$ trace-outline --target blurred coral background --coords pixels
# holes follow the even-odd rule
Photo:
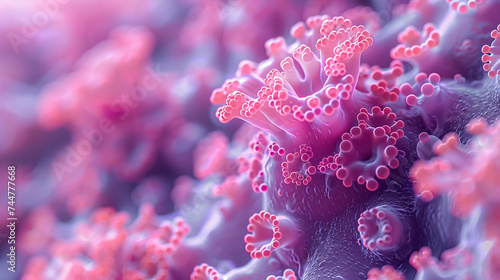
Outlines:
[[[495,122],[500,114],[500,32],[500,1],[491,0],[372,0],[107,0],[0,0],[0,162],[6,173],[1,184],[7,190],[8,166],[15,166],[15,202],[1,197],[0,219],[9,225],[8,205],[15,207],[16,272],[9,271],[9,227],[0,226],[1,279],[43,280],[48,279],[269,279],[500,279],[500,177],[500,124]]]

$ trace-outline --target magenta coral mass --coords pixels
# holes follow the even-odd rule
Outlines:
[[[43,280],[313,280],[332,279],[355,280],[500,280],[500,0],[325,1],[263,0],[115,1],[32,1],[27,4],[0,3],[10,12],[1,30],[6,34],[0,44],[0,57],[7,62],[0,70],[1,122],[0,162],[16,170],[17,200],[8,204],[18,212],[15,249],[1,242],[0,247],[18,254],[1,256],[8,267],[1,271],[2,279]],[[15,215],[4,211],[0,218],[7,220]],[[26,14],[26,20],[17,19],[14,12]]]

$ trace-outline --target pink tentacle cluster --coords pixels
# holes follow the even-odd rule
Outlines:
[[[441,75],[434,73],[428,75],[424,73],[420,73],[415,76],[415,82],[411,84],[406,82],[399,87],[402,95],[406,96],[406,104],[409,106],[414,106],[417,111],[421,110],[425,113],[422,115],[423,121],[427,128],[432,131],[435,132],[443,131],[445,123],[450,120],[451,116],[450,110],[443,110],[443,105],[450,109],[453,105],[454,101],[447,92],[442,87],[440,83],[441,79]],[[455,76],[455,80],[460,84],[460,76]]]
[[[285,154],[285,149],[280,147],[276,142],[272,142],[269,147],[269,155],[278,161],[281,161],[281,169],[285,184],[294,184],[298,186],[302,185],[306,186],[310,183],[312,179],[311,175],[315,174],[317,169],[310,161],[314,155],[310,146],[306,144],[300,145],[298,152]]]
[[[399,59],[404,61],[413,62],[418,59],[425,56],[432,49],[440,45],[440,34],[433,24],[427,23],[423,28],[423,32],[419,32],[415,27],[411,26],[407,27],[404,31],[399,34],[398,39],[400,44],[395,47],[391,50],[391,57],[394,59]]]
[[[343,181],[344,186],[350,187],[355,179],[359,185],[366,184],[367,189],[373,191],[378,188],[378,183],[375,178],[382,179],[386,179],[390,173],[388,166],[393,169],[399,167],[399,161],[395,158],[398,154],[398,149],[394,146],[399,138],[404,135],[402,129],[405,124],[401,121],[396,121],[397,117],[388,106],[383,110],[375,105],[369,113],[364,107],[358,115],[358,126],[351,128],[350,132],[342,134],[342,141],[340,145],[340,151],[336,156],[324,158],[318,167],[318,170],[328,172],[328,168],[336,168],[335,173],[338,179]]]
[[[483,0],[447,0],[451,9],[457,11],[462,14],[467,12],[468,11],[476,9],[477,5],[481,4]]]
[[[390,67],[386,69],[382,69],[378,66],[369,67],[368,65],[362,65],[360,71],[359,78],[356,89],[364,93],[371,93],[370,100],[372,103],[382,105],[389,102],[394,102],[398,100],[400,92],[397,82],[398,77],[402,76],[404,70],[402,62],[398,60],[391,61]]]
[[[164,221],[158,225],[155,220],[156,215],[152,206],[148,204],[146,204],[141,207],[139,216],[131,227],[137,234],[137,231],[144,231],[149,232],[149,238],[146,243],[147,251],[153,252],[164,258],[165,257],[173,254],[174,252],[180,245],[185,236],[189,233],[190,229],[187,223],[181,218],[174,219],[173,222],[169,221]],[[135,246],[140,243],[136,243]]]
[[[365,30],[363,26],[354,26],[347,29],[340,29],[337,31],[334,30],[323,38],[318,41],[315,47],[319,50],[322,57],[328,57],[325,61],[324,69],[326,76],[338,76],[351,75],[356,78],[357,73],[353,72],[359,70],[359,64],[351,63],[359,59],[359,55],[369,47],[373,42],[368,31]],[[327,55],[333,52],[336,56]]]
[[[292,26],[290,30],[290,34],[293,38],[297,39],[299,44],[303,44],[311,46],[315,44],[317,40],[321,38],[322,34],[321,35],[320,31],[322,24],[322,22],[330,18],[326,15],[314,15],[316,16],[311,16],[307,18],[305,23],[301,21],[296,23]],[[347,28],[347,25],[343,25],[343,27]],[[341,23],[340,21],[337,22]],[[350,22],[347,23],[350,24]]]
[[[484,54],[482,57],[482,62],[484,63],[483,68],[486,71],[488,71],[488,76],[492,78],[496,76],[496,75],[500,75],[500,25],[498,25],[496,30],[491,31],[491,36],[494,40],[490,46],[486,45],[482,46],[482,51]]]
[[[489,128],[483,119],[477,119],[470,122],[468,126],[468,132],[476,136],[467,146],[460,145],[457,133],[451,133],[445,136],[442,142],[434,143],[434,153],[438,156],[428,161],[417,161],[410,171],[411,176],[416,180],[414,187],[416,193],[421,195],[424,200],[430,200],[438,195],[447,194],[452,198],[452,213],[463,217],[469,215],[474,208],[481,205],[494,211],[498,208],[495,204],[500,194],[500,179],[497,175],[498,165],[497,161],[500,144],[500,123],[496,123]]]
[[[424,73],[420,73],[415,76],[415,82],[412,86],[408,83],[402,84],[400,88],[402,94],[406,96],[406,101],[407,105],[412,106],[416,105],[421,104],[426,97],[431,97],[434,95],[438,95],[440,91],[439,84],[441,78],[439,74],[433,73],[428,76]]]
[[[211,103],[216,104],[221,104],[225,102],[229,94],[234,92],[240,85],[239,81],[236,79],[229,79],[224,82],[224,83],[222,87],[213,91],[210,98]],[[246,74],[247,75],[251,73],[249,68],[251,64],[250,63],[252,62],[245,63],[245,61],[244,61],[242,62],[241,62],[239,67],[242,74]]]
[[[282,236],[279,225],[279,221],[276,216],[262,210],[259,214],[254,214],[249,220],[249,224],[247,228],[250,233],[245,236],[245,243],[247,244],[245,247],[246,251],[250,253],[250,256],[255,259],[259,259],[263,257],[267,258],[271,256],[271,251],[279,247],[280,245],[280,240]]]
[[[378,206],[363,212],[358,220],[358,230],[363,241],[363,246],[371,250],[386,251],[393,251],[397,249],[403,235],[401,222],[393,212],[382,206]]]
[[[278,68],[279,62],[286,58],[289,54],[286,43],[284,38],[280,36],[280,37],[273,38],[266,41],[265,45],[266,53],[269,58],[266,64],[267,64],[265,68],[264,75],[272,69],[274,68]]]
[[[190,276],[190,280],[218,280],[222,279],[222,276],[212,267],[204,263],[203,264],[195,266]]]
[[[350,76],[341,79],[336,85],[325,88],[304,85],[308,90],[301,90],[303,85],[293,85],[294,80],[299,80],[293,76],[298,76],[298,73],[291,67],[294,65],[291,60],[285,59],[281,66],[284,71],[282,75],[294,90],[298,92],[309,92],[318,90],[315,94],[308,98],[301,98],[298,100],[290,100],[290,103],[282,106],[283,101],[275,100],[275,104],[279,107],[277,109],[284,113],[289,113],[293,114],[293,117],[299,121],[313,122],[314,119],[322,115],[326,116],[330,116],[339,108],[341,99],[345,100],[349,99],[352,89],[352,79]],[[319,71],[313,73],[319,74]],[[311,79],[311,81],[315,81],[315,79]]]
[[[452,190],[450,183],[459,182],[461,181],[461,177],[460,173],[448,172],[452,170],[452,164],[454,168],[459,168],[464,163],[463,160],[467,157],[467,153],[462,148],[458,146],[458,135],[454,134],[448,134],[443,138],[443,142],[434,143],[433,150],[439,156],[428,161],[417,161],[410,171],[412,177],[417,180],[414,185],[415,192],[420,195],[425,201],[429,201],[440,195]],[[449,175],[446,181],[442,182],[442,176],[445,171]],[[446,157],[451,157],[455,159],[461,159],[462,161],[454,161],[446,160]],[[468,171],[466,168],[464,171]]]
[[[266,45],[270,58],[257,66],[253,63],[247,62],[240,64],[240,74],[247,74],[239,78],[226,81],[222,88],[214,91],[211,98],[212,104],[225,104],[217,110],[216,115],[221,122],[227,122],[236,117],[244,119],[278,137],[286,132],[295,135],[302,133],[303,122],[312,122],[318,118],[323,120],[323,116],[330,116],[335,113],[340,106],[342,100],[349,100],[358,76],[360,54],[374,42],[363,26],[351,26],[351,22],[341,17],[329,18],[325,16],[318,16],[307,19],[307,26],[311,30],[306,30],[306,24],[302,23],[297,24],[292,28],[291,35],[297,39],[297,43],[288,47],[282,38],[269,40]],[[290,121],[296,125],[290,125]]]
[[[242,157],[238,158],[239,168],[239,173],[247,172],[248,176],[248,179],[252,181],[252,188],[256,193],[263,192],[267,191],[268,187],[264,182],[265,178],[265,174],[263,170],[263,166],[262,162],[267,150],[268,142],[267,136],[263,133],[260,132],[254,136],[254,137],[249,143],[249,148],[251,151],[251,155],[248,157]]]
[[[253,259],[269,258],[271,256],[271,252],[279,248],[289,248],[294,245],[298,237],[298,230],[295,223],[286,217],[284,216],[276,216],[262,210],[261,212],[250,217],[247,228],[250,233],[245,236],[244,240],[246,244],[245,248]]]
[[[404,280],[406,279],[403,273],[402,272],[395,269],[391,266],[390,265],[386,265],[381,268],[381,269],[377,268],[373,268],[369,270],[368,275],[368,279],[366,280]]]
[[[286,269],[283,273],[283,275],[281,276],[277,276],[271,275],[266,278],[266,280],[296,280],[298,279],[293,270],[289,269]]]
[[[410,264],[417,269],[419,269],[433,265],[436,263],[436,259],[433,258],[431,249],[428,247],[423,247],[418,251],[413,253],[410,259]]]

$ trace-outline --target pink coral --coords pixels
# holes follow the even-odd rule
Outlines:
[[[381,250],[379,251],[393,250],[398,247],[403,235],[403,230],[400,221],[394,212],[382,206],[379,206],[363,212],[358,220],[358,230],[363,241],[363,246],[371,250]]]
[[[222,279],[220,275],[213,267],[209,266],[206,264],[200,264],[202,265],[195,266],[191,275],[190,276],[190,280],[217,280]]]
[[[247,157],[238,157],[239,169],[239,173],[247,172],[249,180],[252,180],[252,189],[256,192],[263,192],[267,191],[268,187],[264,182],[265,180],[265,174],[263,170],[263,158],[267,150],[268,141],[268,137],[264,133],[260,132],[255,135],[253,139],[249,143],[250,155]]]
[[[235,80],[228,80],[222,89],[215,90],[210,100],[215,104],[227,103],[217,110],[217,117],[224,123],[236,117],[242,118],[271,133],[277,137],[282,138],[284,127],[291,127],[284,124],[291,120],[298,124],[297,129],[304,126],[301,122],[310,122],[322,116],[330,116],[339,108],[341,100],[348,100],[358,75],[360,54],[373,43],[369,33],[361,26],[351,26],[350,21],[340,17],[330,19],[324,17],[312,17],[307,20],[307,25],[311,30],[307,31],[305,23],[299,23],[293,27],[291,33],[297,40],[297,45],[287,46],[282,38],[267,41],[266,47],[270,58],[261,64],[256,71]],[[287,131],[296,135],[299,131]],[[299,63],[293,63],[292,58]],[[277,68],[283,69],[281,73]]]
[[[65,241],[61,240],[53,243],[51,254],[56,258],[63,260],[63,263],[55,261],[47,262],[35,259],[29,266],[32,270],[26,271],[26,277],[37,275],[48,275],[52,271],[56,271],[60,276],[75,279],[107,279],[111,277],[126,277],[123,279],[142,279],[147,278],[158,279],[169,279],[169,258],[178,248],[189,231],[189,226],[181,219],[176,219],[172,222],[167,221],[160,223],[156,220],[156,216],[151,206],[146,204],[141,207],[141,213],[131,226],[127,226],[129,215],[122,212],[118,213],[109,208],[103,208],[96,211],[92,216],[89,222],[81,225],[76,229],[77,234],[73,240]],[[94,264],[90,267],[84,264],[89,260]]]
[[[490,46],[486,45],[483,46],[482,51],[485,54],[481,57],[484,64],[483,69],[488,72],[488,76],[492,78],[496,75],[500,75],[500,54],[497,49],[499,48],[500,40],[500,25],[498,25],[497,30],[493,30],[491,33],[491,38],[495,39]]]
[[[365,64],[360,67],[359,80],[355,88],[361,92],[366,93],[371,102],[376,105],[383,105],[390,102],[394,102],[398,100],[400,92],[397,81],[398,81],[398,77],[402,76],[404,68],[402,62],[398,60],[393,60],[390,65],[390,67],[386,69],[382,69],[377,65],[369,67],[369,66]]]
[[[299,151],[297,152],[285,154],[285,149],[280,147],[277,143],[273,142],[269,147],[270,152],[269,153],[272,158],[277,161],[281,161],[281,167],[283,178],[283,182],[286,184],[294,184],[298,186],[303,185],[308,185],[312,179],[311,175],[314,175],[316,172],[316,167],[310,163],[310,160],[313,156],[312,148],[306,144],[302,144],[299,148]]]
[[[380,269],[378,268],[372,268],[368,273],[368,279],[366,280],[404,280],[406,279],[403,273],[399,271],[394,269],[391,265],[386,265]]]
[[[415,190],[417,194],[421,194],[424,199],[429,200],[439,195],[449,194],[452,200],[452,210],[456,215],[467,216],[476,207],[481,205],[490,207],[494,205],[499,191],[497,187],[500,183],[496,170],[498,169],[496,158],[500,140],[500,124],[496,123],[489,128],[484,120],[479,119],[469,122],[468,131],[476,137],[466,147],[459,144],[458,135],[451,133],[445,136],[442,142],[434,144],[434,153],[438,156],[428,161],[418,161],[411,170],[412,177],[416,179]]]
[[[418,251],[413,253],[410,257],[409,263],[418,271],[419,277],[425,279],[438,277],[442,279],[458,279],[454,277],[465,279],[471,279],[475,273],[471,268],[473,259],[472,252],[459,248],[454,248],[444,251],[441,255],[441,261],[432,256],[432,250],[428,247],[423,247]]]
[[[418,32],[419,31],[412,26],[408,27],[400,34],[399,33],[398,40],[401,43],[391,50],[391,58],[396,59],[409,60],[416,59],[428,52],[432,49],[436,47],[440,44],[440,33],[436,29],[433,24],[426,24],[423,29],[422,33]]]
[[[347,188],[352,185],[353,180],[356,180],[358,184],[366,184],[367,189],[373,191],[378,188],[378,183],[374,178],[385,179],[389,176],[390,171],[387,166],[393,169],[399,167],[399,161],[395,158],[398,154],[398,149],[394,146],[397,140],[404,135],[402,129],[405,124],[401,121],[396,121],[396,115],[387,107],[383,110],[379,107],[373,107],[370,113],[364,107],[358,115],[358,119],[359,125],[351,129],[349,133],[345,133],[340,144],[340,152],[331,159],[328,157],[324,158],[318,169],[327,171],[324,167],[336,168],[335,172],[338,179],[343,181],[343,183]],[[331,160],[335,160],[335,165],[332,164]],[[330,165],[324,165],[329,161]]]
[[[279,247],[280,245],[281,234],[279,226],[279,221],[276,216],[270,214],[267,212],[263,211],[259,214],[254,214],[249,220],[250,223],[247,228],[253,234],[245,235],[245,241],[247,244],[245,248],[251,255],[252,258],[259,259],[263,257],[268,257],[271,255],[271,251]],[[266,243],[261,246],[257,244],[264,242]]]
[[[293,248],[299,236],[297,225],[287,217],[283,216],[276,216],[262,210],[259,214],[254,214],[249,220],[249,224],[247,228],[250,233],[245,236],[246,250],[252,258],[257,259],[270,257],[272,252],[277,249],[283,250]]]

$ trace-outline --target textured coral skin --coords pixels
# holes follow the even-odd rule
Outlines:
[[[27,71],[31,59],[10,57],[8,43],[0,42],[0,54],[14,71],[0,65],[0,95],[15,105],[18,91],[26,94],[31,112],[24,117],[0,102],[0,116],[12,122],[0,127],[9,136],[0,142],[0,163],[17,164],[19,181],[19,275],[19,279],[32,279],[279,280],[352,279],[369,280],[500,279],[500,178],[500,144],[499,21],[500,2],[493,0],[329,1],[171,0],[162,2],[110,1],[100,9],[94,1],[69,3],[30,44],[20,46],[38,64]],[[62,54],[39,58],[53,39]],[[9,16],[2,30],[15,31],[23,27]],[[35,139],[43,151],[30,157],[29,138]],[[36,11],[37,1],[26,5],[25,11]],[[86,7],[97,9],[94,16]]]

